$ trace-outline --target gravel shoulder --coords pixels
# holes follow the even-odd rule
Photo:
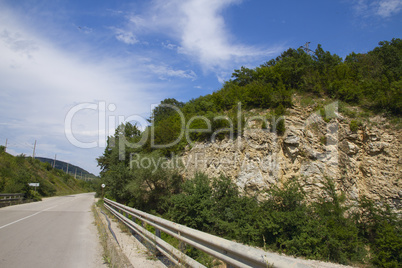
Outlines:
[[[114,233],[118,243],[113,243],[115,247],[123,253],[134,268],[160,268],[167,267],[159,260],[134,236],[128,231],[124,230],[124,231],[119,227],[118,220],[113,218],[109,217],[111,228]],[[111,233],[108,229],[108,223],[104,215],[98,212],[100,219],[102,220],[104,226],[107,230],[107,232]],[[111,234],[108,239],[114,239]]]

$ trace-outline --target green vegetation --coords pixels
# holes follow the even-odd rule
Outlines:
[[[296,178],[287,182],[281,187],[275,186],[266,192],[268,198],[264,201],[258,201],[255,197],[241,195],[237,187],[230,179],[223,177],[211,178],[201,173],[185,180],[175,169],[175,159],[167,160],[160,151],[137,154],[124,161],[119,161],[117,148],[113,147],[108,150],[109,155],[101,158],[108,171],[104,169],[101,179],[106,185],[105,195],[114,200],[187,226],[236,241],[292,255],[347,264],[363,264],[369,267],[373,265],[377,267],[397,267],[402,260],[402,224],[400,218],[387,207],[381,206],[363,198],[354,206],[346,206],[344,196],[337,193],[331,179],[324,181],[325,198],[310,202]],[[192,247],[185,247],[183,250],[209,267],[213,266],[213,260]],[[162,235],[164,239],[180,247],[179,243],[167,235]],[[99,195],[103,189],[98,188]]]
[[[353,207],[345,206],[345,196],[337,194],[330,178],[325,183],[326,198],[311,203],[296,180],[285,183],[281,188],[275,187],[266,193],[269,199],[259,202],[253,197],[242,196],[236,186],[227,178],[209,178],[201,173],[192,178],[183,178],[177,170],[179,165],[175,158],[188,146],[192,146],[194,142],[211,142],[226,138],[235,138],[243,132],[247,122],[242,111],[261,111],[261,127],[281,135],[286,131],[285,120],[281,119],[292,105],[292,95],[296,93],[300,97],[300,105],[305,106],[314,104],[327,123],[331,120],[332,114],[322,108],[326,100],[331,99],[341,99],[339,112],[355,119],[350,122],[350,131],[357,131],[362,125],[360,119],[372,114],[380,113],[399,123],[402,104],[402,39],[379,42],[379,47],[365,54],[352,53],[343,60],[338,56],[322,49],[320,44],[311,56],[301,49],[289,49],[277,57],[254,69],[242,67],[234,72],[231,80],[225,82],[221,89],[211,94],[193,99],[185,103],[172,99],[167,99],[154,109],[148,128],[142,131],[130,123],[120,125],[109,139],[104,154],[97,159],[101,170],[101,181],[106,184],[105,194],[110,198],[148,212],[156,214],[197,229],[241,242],[299,256],[343,263],[367,263],[380,267],[397,267],[401,263],[402,239],[401,220],[388,209],[363,199]],[[327,141],[324,135],[319,141],[325,145]],[[192,256],[203,256],[190,249]],[[103,192],[98,186],[98,194]],[[322,101],[316,102],[319,97]]]
[[[92,211],[95,219],[94,223],[97,227],[100,242],[103,248],[103,258],[104,262],[110,267],[115,267],[113,268],[122,267],[128,267],[131,265],[130,262],[115,241],[107,227],[107,223],[103,221],[103,215],[101,215],[101,211],[104,211],[109,214],[109,217],[112,216],[104,207],[102,202],[98,202],[92,206]],[[98,201],[103,201],[102,199]]]
[[[142,209],[181,224],[206,232],[243,243],[292,255],[347,264],[370,264],[380,267],[398,267],[402,260],[402,227],[400,219],[387,207],[381,207],[363,197],[355,207],[345,206],[345,197],[337,193],[331,179],[327,179],[324,183],[325,197],[313,202],[307,202],[306,196],[296,179],[284,183],[283,187],[274,187],[267,192],[268,200],[258,202],[254,197],[241,196],[237,187],[230,179],[224,177],[210,178],[201,173],[196,174],[194,178],[180,182],[176,192],[172,191],[163,192],[150,188],[143,192],[143,196],[154,196],[147,200],[141,199],[141,205]],[[204,254],[190,247],[186,247],[185,251],[195,258],[211,267],[213,262]],[[123,200],[122,196],[113,196],[111,188],[106,193],[110,198],[117,199],[124,203],[133,204],[134,197]],[[179,242],[163,234],[163,238],[179,247]],[[172,178],[167,174],[162,180],[166,181]],[[143,176],[148,178],[151,173]]]
[[[92,190],[92,183],[74,179],[74,177],[65,173],[61,170],[53,169],[49,163],[42,163],[38,160],[30,158],[26,158],[23,154],[15,157],[7,153],[3,149],[0,153],[0,193],[25,193],[25,198],[30,199],[39,200],[43,197],[72,194],[82,192],[87,192]],[[40,183],[36,193],[33,187],[28,186],[28,183]]]
[[[120,160],[127,157],[132,153],[148,153],[157,150],[167,157],[181,153],[187,145],[202,141],[213,141],[225,138],[235,138],[243,132],[245,125],[244,114],[238,111],[254,109],[271,109],[275,117],[268,121],[271,126],[264,125],[266,129],[270,129],[281,135],[286,131],[285,120],[277,120],[286,113],[286,109],[292,106],[292,94],[297,93],[301,99],[301,105],[313,104],[317,98],[341,100],[340,111],[351,117],[357,117],[357,112],[348,109],[346,105],[354,105],[364,110],[361,116],[366,116],[370,113],[381,113],[398,120],[402,112],[402,39],[393,39],[389,41],[379,42],[379,46],[365,54],[350,53],[344,60],[335,54],[325,51],[319,44],[313,54],[309,54],[301,49],[289,49],[276,58],[271,60],[260,66],[253,69],[242,67],[238,70],[234,70],[231,80],[225,82],[222,88],[211,94],[193,99],[185,103],[172,99],[165,99],[153,111],[150,121],[151,125],[143,132],[130,124],[121,125],[117,131],[115,137],[110,138],[108,151],[114,145],[126,148],[124,157],[120,156]],[[107,170],[104,162],[101,156],[99,165]],[[119,139],[124,139],[123,143],[118,144]],[[351,125],[354,130],[359,126]],[[324,116],[325,121],[331,120]],[[326,114],[322,108],[322,115]]]
[[[350,130],[353,132],[357,132],[358,129],[363,126],[362,122],[354,120],[351,120],[350,125]]]

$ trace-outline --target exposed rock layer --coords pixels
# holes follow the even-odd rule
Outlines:
[[[385,201],[395,209],[400,210],[402,194],[401,169],[401,132],[390,127],[386,127],[387,121],[379,116],[371,118],[356,133],[350,130],[350,120],[337,112],[337,103],[325,106],[325,119],[311,107],[303,107],[296,105],[287,111],[285,118],[286,132],[280,136],[268,130],[263,130],[256,120],[249,122],[242,136],[232,140],[227,139],[220,141],[205,143],[198,143],[184,152],[183,159],[185,167],[184,176],[192,176],[196,171],[201,171],[211,176],[225,175],[231,178],[245,194],[251,194],[268,189],[275,184],[282,183],[291,178],[297,178],[312,199],[322,195],[323,180],[327,177],[333,179],[338,190],[344,192],[349,202],[353,202],[363,195],[379,202]]]

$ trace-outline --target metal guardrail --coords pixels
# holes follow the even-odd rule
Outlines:
[[[22,202],[24,195],[23,193],[3,193],[1,194],[0,195],[0,207],[8,206],[14,203],[18,203]]]
[[[268,252],[228,240],[181,225],[121,204],[108,199],[104,197],[104,204],[107,209],[133,231],[157,248],[161,253],[167,257],[174,263],[178,265],[184,264],[191,267],[206,267],[189,257],[160,238],[161,231],[176,238],[181,241],[198,249],[224,262],[229,267],[274,267],[283,268],[291,267],[304,268],[309,266],[296,259]],[[155,227],[155,234],[148,231],[142,226],[145,223]],[[135,219],[141,220],[141,226],[135,222]],[[130,214],[133,219],[128,219]]]

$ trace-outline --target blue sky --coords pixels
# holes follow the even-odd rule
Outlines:
[[[95,158],[103,153],[106,136],[113,134],[116,123],[126,120],[136,120],[140,124],[149,117],[152,106],[167,98],[174,98],[184,101],[217,91],[224,81],[230,79],[233,70],[245,66],[253,68],[275,57],[288,48],[297,48],[309,41],[313,50],[321,43],[324,49],[343,57],[352,52],[364,53],[376,47],[379,41],[402,37],[402,0],[277,1],[261,0],[155,0],[151,1],[73,0],[0,0],[0,144],[4,145],[8,138],[8,153],[32,155],[34,142],[37,141],[36,155],[53,158],[56,154],[58,159],[80,166],[95,174],[99,172]]]

